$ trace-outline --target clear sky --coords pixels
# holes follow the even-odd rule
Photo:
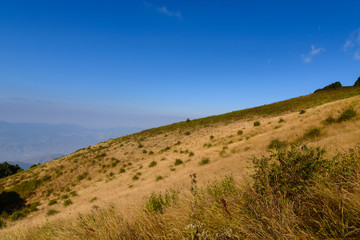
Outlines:
[[[233,0],[203,1],[173,0],[169,1],[151,0],[70,0],[0,0],[0,120],[14,122],[72,123],[84,126],[99,127],[131,126],[147,128],[182,120],[218,114],[274,102],[310,93],[319,88],[339,80],[344,85],[353,85],[360,73],[360,1],[258,0],[237,1]]]

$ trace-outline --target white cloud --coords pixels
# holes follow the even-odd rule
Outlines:
[[[351,55],[352,54],[354,59],[356,60],[360,60],[360,28],[359,28],[351,33],[350,34],[348,38],[345,42],[342,48],[344,52],[348,51]]]
[[[354,45],[351,40],[346,40],[346,41],[343,47],[343,50],[346,51],[350,48],[354,47]]]
[[[325,49],[323,48],[315,48],[315,46],[313,45],[311,46],[311,50],[310,54],[314,56],[320,53],[325,51]]]
[[[354,53],[354,59],[356,60],[360,60],[360,51],[358,51]]]
[[[176,12],[171,11],[169,10],[164,6],[160,7],[162,8],[157,8],[157,11],[167,15],[170,16],[174,16],[180,19],[182,18],[181,12],[179,10]]]
[[[144,6],[147,8],[152,8],[156,10],[158,12],[167,15],[167,16],[176,17],[177,17],[180,21],[183,17],[180,11],[179,10],[175,11],[173,11],[169,10],[166,6],[158,7],[157,7],[150,3],[146,1],[144,1]]]
[[[304,62],[306,63],[310,63],[312,61],[312,57],[306,57],[303,53],[301,56]]]
[[[300,56],[305,63],[309,63],[312,62],[313,57],[322,53],[323,52],[325,52],[325,49],[323,48],[317,48],[313,45],[311,45],[311,49],[309,53],[307,54],[301,54]]]

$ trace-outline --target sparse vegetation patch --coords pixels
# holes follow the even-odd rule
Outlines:
[[[149,167],[153,167],[157,165],[157,162],[156,161],[152,161],[149,165]]]
[[[288,144],[288,142],[286,141],[282,141],[278,139],[272,139],[269,145],[268,144],[268,149],[278,149],[285,148]]]
[[[52,209],[51,209],[47,211],[47,216],[52,216],[58,213],[59,213],[59,211]]]
[[[327,117],[324,122],[326,123],[324,124],[332,124],[337,122],[335,118],[332,118],[334,117],[330,115],[330,116]]]
[[[203,157],[199,163],[199,165],[204,165],[210,163],[210,159],[206,157],[204,157],[204,159]]]
[[[66,199],[63,204],[66,208],[68,206],[74,203],[72,201],[71,199]]]
[[[183,164],[183,161],[180,159],[176,159],[174,165],[177,166]]]
[[[305,132],[302,138],[299,139],[302,141],[313,140],[321,136],[321,130],[319,128],[315,127],[312,128]]]
[[[77,176],[77,180],[80,181],[84,179],[88,176],[88,172],[83,172],[83,173]]]
[[[152,212],[164,213],[165,208],[169,207],[171,205],[176,201],[178,197],[178,193],[177,192],[173,190],[169,190],[168,192],[167,190],[163,196],[160,191],[159,195],[153,192],[148,199],[145,205],[145,207],[146,211],[151,212]]]
[[[51,206],[56,204],[57,202],[57,200],[55,199],[53,199],[48,202],[48,206]]]
[[[356,116],[356,112],[353,108],[349,108],[345,110],[340,116],[337,121],[340,122],[346,121],[351,119]]]
[[[157,176],[155,180],[158,181],[165,179],[164,178],[164,177],[160,175],[158,176]]]

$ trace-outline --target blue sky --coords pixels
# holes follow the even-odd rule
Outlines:
[[[319,88],[338,80],[344,85],[353,85],[360,73],[360,24],[359,17],[360,1],[268,1],[264,0],[244,1],[194,1],[174,0],[170,1],[150,0],[113,1],[107,0],[68,0],[37,1],[0,0],[0,120],[14,122],[72,123],[90,127],[153,127],[182,120],[213,115],[274,102],[310,93]]]

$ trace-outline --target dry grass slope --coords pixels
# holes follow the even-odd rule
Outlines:
[[[111,140],[83,149],[64,157],[0,180],[0,191],[17,191],[27,202],[28,210],[18,210],[10,216],[3,212],[1,221],[8,226],[0,230],[1,239],[167,239],[192,238],[214,239],[238,238],[242,239],[283,238],[320,239],[324,237],[344,238],[357,236],[359,206],[355,201],[358,196],[358,172],[354,170],[351,177],[345,176],[339,183],[334,176],[340,176],[339,169],[334,173],[316,173],[317,178],[311,178],[311,184],[305,186],[310,192],[302,191],[301,204],[283,193],[262,194],[253,185],[255,179],[249,176],[256,171],[256,164],[249,160],[254,156],[267,156],[269,148],[280,148],[285,151],[293,146],[326,147],[326,152],[321,159],[331,159],[340,152],[348,152],[360,142],[360,96],[360,88],[345,88],[334,91],[326,91],[260,107],[166,126]],[[360,154],[357,149],[344,155],[338,166],[357,166]],[[306,212],[309,204],[319,212]],[[13,214],[22,216],[23,220],[11,219]],[[305,216],[315,221],[310,223],[304,222]],[[352,159],[352,165],[343,159]],[[196,181],[190,178],[196,172]],[[254,122],[259,122],[259,126],[254,126]],[[332,227],[333,222],[340,223]],[[279,187],[271,185],[270,189]],[[300,110],[306,111],[299,115]]]

